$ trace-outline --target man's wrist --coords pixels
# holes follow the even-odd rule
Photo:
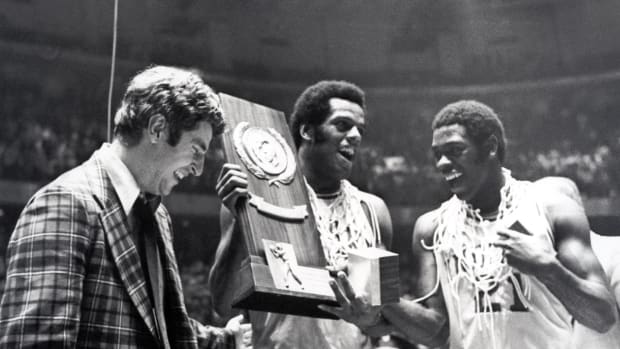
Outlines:
[[[372,321],[367,324],[366,324],[359,326],[362,331],[366,333],[368,330],[379,325],[380,324],[385,322],[385,320],[383,316],[382,315],[381,311],[378,311]]]

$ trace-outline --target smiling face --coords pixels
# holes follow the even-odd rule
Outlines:
[[[359,105],[348,100],[332,97],[329,101],[330,107],[330,113],[323,123],[312,129],[310,138],[309,151],[312,172],[322,181],[334,181],[338,182],[342,179],[349,178],[358,147],[360,146],[365,129],[365,117],[363,108]]]
[[[212,139],[212,126],[206,121],[200,121],[196,129],[183,132],[178,143],[172,147],[167,141],[163,141],[153,144],[152,153],[152,159],[147,166],[150,166],[150,174],[147,184],[147,191],[153,194],[167,196],[181,180],[191,175],[198,176],[202,174],[206,152]]]
[[[485,153],[483,147],[475,144],[467,134],[465,127],[459,124],[452,124],[440,127],[434,130],[433,135],[432,146],[437,168],[444,177],[450,188],[451,192],[462,200],[471,201],[482,194],[481,192],[489,179],[490,167],[489,154]]]

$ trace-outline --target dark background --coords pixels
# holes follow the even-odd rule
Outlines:
[[[384,197],[390,208],[395,228],[395,249],[400,252],[404,294],[410,278],[410,234],[416,217],[448,196],[433,168],[430,154],[430,119],[444,104],[461,99],[477,99],[490,105],[504,118],[509,140],[507,163],[516,177],[530,179],[546,175],[565,175],[578,182],[594,229],[615,235],[618,224],[619,159],[616,155],[620,147],[620,42],[620,3],[613,0],[508,0],[206,1],[120,0],[119,5],[117,57],[112,102],[113,113],[129,78],[148,64],[166,64],[199,68],[214,89],[289,113],[296,97],[306,86],[320,79],[347,79],[360,85],[367,92],[369,129],[353,178],[355,185]],[[4,255],[6,241],[26,200],[36,189],[65,170],[82,162],[106,139],[114,8],[113,0],[0,0],[0,258]],[[176,243],[191,310],[200,317],[208,318],[207,305],[203,304],[204,278],[220,234],[217,219],[218,202],[212,191],[221,160],[221,149],[216,145],[210,151],[204,176],[185,183],[167,201],[175,225]]]

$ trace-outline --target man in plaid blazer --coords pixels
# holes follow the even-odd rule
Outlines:
[[[172,243],[170,215],[156,198],[151,250],[143,242],[147,233],[141,232],[142,222],[136,215],[135,203],[146,193],[158,197],[169,194],[173,187],[186,176],[202,174],[205,154],[212,138],[222,132],[224,124],[217,97],[196,73],[177,68],[156,66],[139,73],[130,83],[116,116],[113,142],[102,146],[86,162],[64,174],[37,192],[28,202],[17,223],[8,245],[6,285],[0,306],[0,348],[43,347],[50,348],[244,348],[251,337],[251,328],[236,318],[224,328],[203,326],[188,316],[182,295],[181,282]]]

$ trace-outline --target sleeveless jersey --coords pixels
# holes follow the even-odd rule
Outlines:
[[[481,348],[514,349],[542,348],[547,349],[573,349],[571,315],[554,295],[535,277],[520,273],[512,268],[513,278],[507,278],[500,282],[498,286],[488,292],[488,298],[474,295],[475,291],[472,283],[459,277],[456,258],[445,251],[434,250],[437,263],[437,271],[450,321],[450,337],[449,341],[451,349],[477,349]],[[531,233],[542,237],[552,244],[554,235],[530,182],[520,181],[526,188],[511,216],[510,221],[518,221]],[[450,282],[459,279],[455,288]],[[527,290],[524,298],[520,290]],[[458,199],[454,197],[448,201]]]
[[[343,320],[322,319],[284,314],[250,311],[250,318],[253,329],[253,348],[258,349],[301,349],[305,348],[312,349],[368,349],[372,348],[371,340],[356,326]],[[355,219],[362,217],[368,217],[359,221],[363,228],[358,241],[352,241],[353,245],[360,247],[375,247],[380,241],[380,233],[377,227],[377,218],[371,206],[360,197],[358,189],[346,181],[342,181],[342,189],[351,201],[346,204],[352,206],[350,212],[356,215]],[[335,254],[329,240],[321,236],[324,253],[328,256]],[[312,201],[317,199],[309,189],[309,194],[315,216],[318,214],[317,203]],[[365,212],[362,204],[366,207]]]

